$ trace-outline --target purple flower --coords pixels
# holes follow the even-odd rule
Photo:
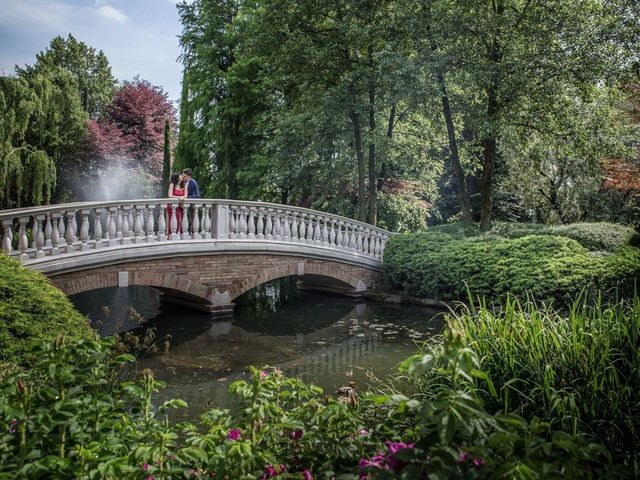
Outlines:
[[[144,471],[148,471],[149,467],[149,464],[145,462],[143,465],[143,467],[142,467]]]
[[[408,448],[413,448],[414,444],[407,444],[403,442],[393,442],[387,441],[386,444],[388,449],[387,462],[388,465],[391,470],[397,473],[403,470],[407,463],[398,459],[395,454],[400,450]]]
[[[232,441],[239,440],[241,437],[241,433],[240,429],[236,428],[235,428],[231,430],[230,430],[227,435],[227,439],[232,440]]]
[[[18,422],[16,418],[13,418],[10,422],[9,433],[15,433],[17,430],[17,424]]]
[[[364,428],[359,430],[359,434],[362,436],[365,436],[369,434],[369,432],[365,429]]]
[[[293,440],[300,440],[303,436],[304,433],[302,429],[296,429],[290,433],[290,438]]]
[[[305,469],[303,472],[303,480],[313,480],[313,477],[311,473],[308,469]]]
[[[264,468],[263,473],[262,480],[265,480],[269,478],[275,477],[279,474],[278,473],[274,467],[272,466],[274,465],[268,465],[268,466]]]
[[[457,462],[458,463],[460,464],[463,463],[467,461],[469,457],[469,453],[467,451],[463,450],[461,450],[458,457]]]
[[[267,377],[269,374],[268,370],[263,370],[260,372],[260,376],[263,378]]]
[[[475,457],[472,461],[472,465],[477,468],[478,468],[484,464],[485,462],[483,458],[479,457]]]

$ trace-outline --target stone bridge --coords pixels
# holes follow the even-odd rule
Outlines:
[[[383,251],[390,233],[370,225],[342,217],[308,209],[260,202],[198,199],[192,202],[178,202],[173,199],[153,199],[63,204],[1,211],[2,251],[19,260],[25,267],[42,272],[68,295],[106,287],[141,285],[157,287],[170,300],[219,314],[228,314],[233,311],[234,299],[250,289],[268,281],[285,276],[297,276],[305,287],[356,295],[360,295],[380,282]],[[179,226],[175,213],[179,206],[184,212]]]

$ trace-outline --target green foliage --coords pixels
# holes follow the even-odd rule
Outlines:
[[[403,196],[391,193],[385,193],[381,192],[379,196],[379,226],[388,230],[396,232],[414,232],[426,229],[426,222],[429,216],[429,210],[425,205],[420,203],[418,199],[414,197],[407,198]]]
[[[556,236],[541,235],[510,239],[505,239],[480,236],[467,240],[438,232],[424,232],[416,234],[403,234],[392,237],[385,247],[384,264],[384,276],[392,286],[410,295],[448,300],[464,299],[468,288],[473,295],[500,303],[504,302],[508,293],[523,297],[530,295],[542,299],[554,299],[559,302],[567,302],[584,289],[594,292],[618,289],[619,295],[631,295],[640,276],[640,249],[628,246],[622,247],[613,253],[605,256],[591,254],[575,240]]]
[[[455,328],[449,328],[443,345],[435,354],[417,355],[402,363],[404,375],[423,383],[433,378],[429,390],[412,398],[399,394],[363,397],[356,406],[321,397],[322,389],[284,376],[275,368],[252,369],[248,380],[237,381],[229,387],[237,402],[236,413],[214,409],[203,414],[201,425],[170,423],[169,410],[186,406],[181,400],[169,400],[156,407],[151,398],[164,384],[155,380],[149,370],[142,371],[139,380],[108,388],[108,379],[134,359],[130,355],[113,356],[114,340],[69,342],[63,336],[37,347],[38,363],[31,372],[9,376],[0,386],[0,478],[190,478],[194,477],[251,479],[278,476],[301,479],[338,477],[351,480],[368,474],[376,478],[475,478],[512,478],[525,472],[530,476],[580,476],[586,478],[625,476],[612,462],[608,450],[582,433],[568,433],[536,419],[528,420],[512,413],[491,413],[483,407],[481,387],[494,384],[482,368],[479,357]],[[385,418],[367,426],[365,420]]]
[[[34,342],[51,340],[61,333],[65,333],[72,339],[88,338],[92,333],[87,321],[72,305],[65,295],[58,289],[54,287],[44,275],[24,268],[16,261],[3,254],[0,257],[0,362],[12,363],[25,367],[31,367],[38,355],[30,351],[30,345]]]
[[[591,435],[600,439],[615,456],[615,461],[638,474],[640,431],[636,428],[640,423],[640,412],[637,408],[640,400],[640,298],[636,296],[630,301],[607,306],[599,302],[588,302],[586,297],[578,297],[567,313],[560,313],[544,305],[529,301],[522,303],[511,297],[501,310],[493,311],[484,304],[461,308],[449,318],[449,329],[457,333],[461,346],[477,361],[473,367],[486,373],[486,378],[478,377],[475,390],[488,411],[517,412],[527,418],[537,417],[555,429]],[[427,375],[413,377],[420,390],[430,397],[432,388],[450,380],[448,373],[432,369]],[[435,344],[425,344],[426,355],[440,358],[446,354],[446,346]]]

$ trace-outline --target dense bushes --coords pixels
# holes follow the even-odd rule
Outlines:
[[[449,328],[459,334],[462,346],[469,349],[479,361],[477,368],[487,374],[489,380],[481,380],[478,391],[487,410],[517,412],[527,418],[538,417],[557,429],[587,433],[602,440],[615,456],[617,462],[640,474],[640,347],[640,299],[636,296],[633,300],[608,307],[581,299],[577,300],[565,316],[534,302],[521,304],[512,298],[497,314],[484,306],[463,308],[450,318]],[[426,375],[414,378],[424,394],[430,397],[433,386],[449,381],[448,375],[432,370]],[[442,355],[442,345],[425,344],[426,354],[437,357]]]
[[[425,232],[416,234],[403,234],[392,237],[386,245],[384,257],[384,276],[391,286],[413,296],[450,300],[466,298],[468,289],[474,295],[498,302],[503,302],[509,292],[524,299],[528,293],[539,299],[554,299],[566,303],[584,289],[591,291],[617,289],[620,296],[633,294],[635,284],[640,277],[640,250],[626,245],[608,255],[595,255],[573,240],[563,237],[542,235],[510,239],[487,236],[472,237],[471,239],[455,238],[448,234],[439,232]]]
[[[29,366],[35,358],[29,351],[29,345],[32,341],[51,340],[63,331],[73,339],[85,338],[92,334],[86,319],[81,315],[62,292],[53,286],[44,275],[24,268],[16,261],[0,253],[0,363],[18,364],[22,366]]]
[[[475,388],[479,379],[487,382],[487,376],[478,369],[478,356],[463,345],[461,337],[450,329],[438,357],[418,356],[405,361],[405,372],[436,372],[446,380],[430,388],[429,394],[411,398],[395,393],[376,397],[364,395],[354,407],[323,396],[320,389],[283,376],[276,368],[253,369],[249,381],[237,381],[229,387],[237,402],[237,414],[215,409],[203,414],[200,427],[188,423],[172,425],[166,415],[169,409],[185,405],[176,399],[154,408],[151,395],[163,384],[154,380],[150,371],[143,371],[139,383],[126,383],[112,389],[104,388],[112,369],[122,368],[132,357],[124,355],[113,359],[109,342],[84,341],[67,346],[62,338],[38,348],[38,365],[32,372],[12,377],[0,385],[0,478],[116,478],[120,479],[183,478],[253,479],[277,477],[301,479],[412,478],[512,478],[525,471],[530,479],[541,475],[551,478],[601,478],[618,472],[605,448],[588,437],[551,429],[549,425],[514,414],[492,413],[485,410]],[[31,375],[38,375],[39,382],[34,386]]]
[[[579,223],[549,226],[542,224],[529,223],[495,222],[490,232],[482,234],[476,224],[469,225],[461,222],[439,225],[428,228],[430,232],[446,233],[457,239],[471,238],[519,238],[532,235],[549,235],[570,238],[575,240],[590,251],[607,251],[611,252],[625,245],[629,244],[634,234],[633,228],[629,226],[620,224],[603,222],[591,223]]]

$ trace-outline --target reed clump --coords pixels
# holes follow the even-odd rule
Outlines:
[[[462,306],[449,317],[450,328],[461,334],[465,346],[475,352],[480,363],[479,368],[488,376],[476,386],[488,412],[517,412],[526,418],[539,418],[564,431],[588,434],[605,444],[617,459],[637,471],[640,457],[638,450],[640,422],[640,299],[637,295],[613,304],[606,304],[600,299],[593,300],[581,295],[567,311],[558,311],[547,305],[530,299],[522,303],[511,296],[498,311],[482,301],[470,306]],[[436,372],[417,381],[423,391],[445,380]],[[426,349],[438,355],[439,345],[424,345]]]

